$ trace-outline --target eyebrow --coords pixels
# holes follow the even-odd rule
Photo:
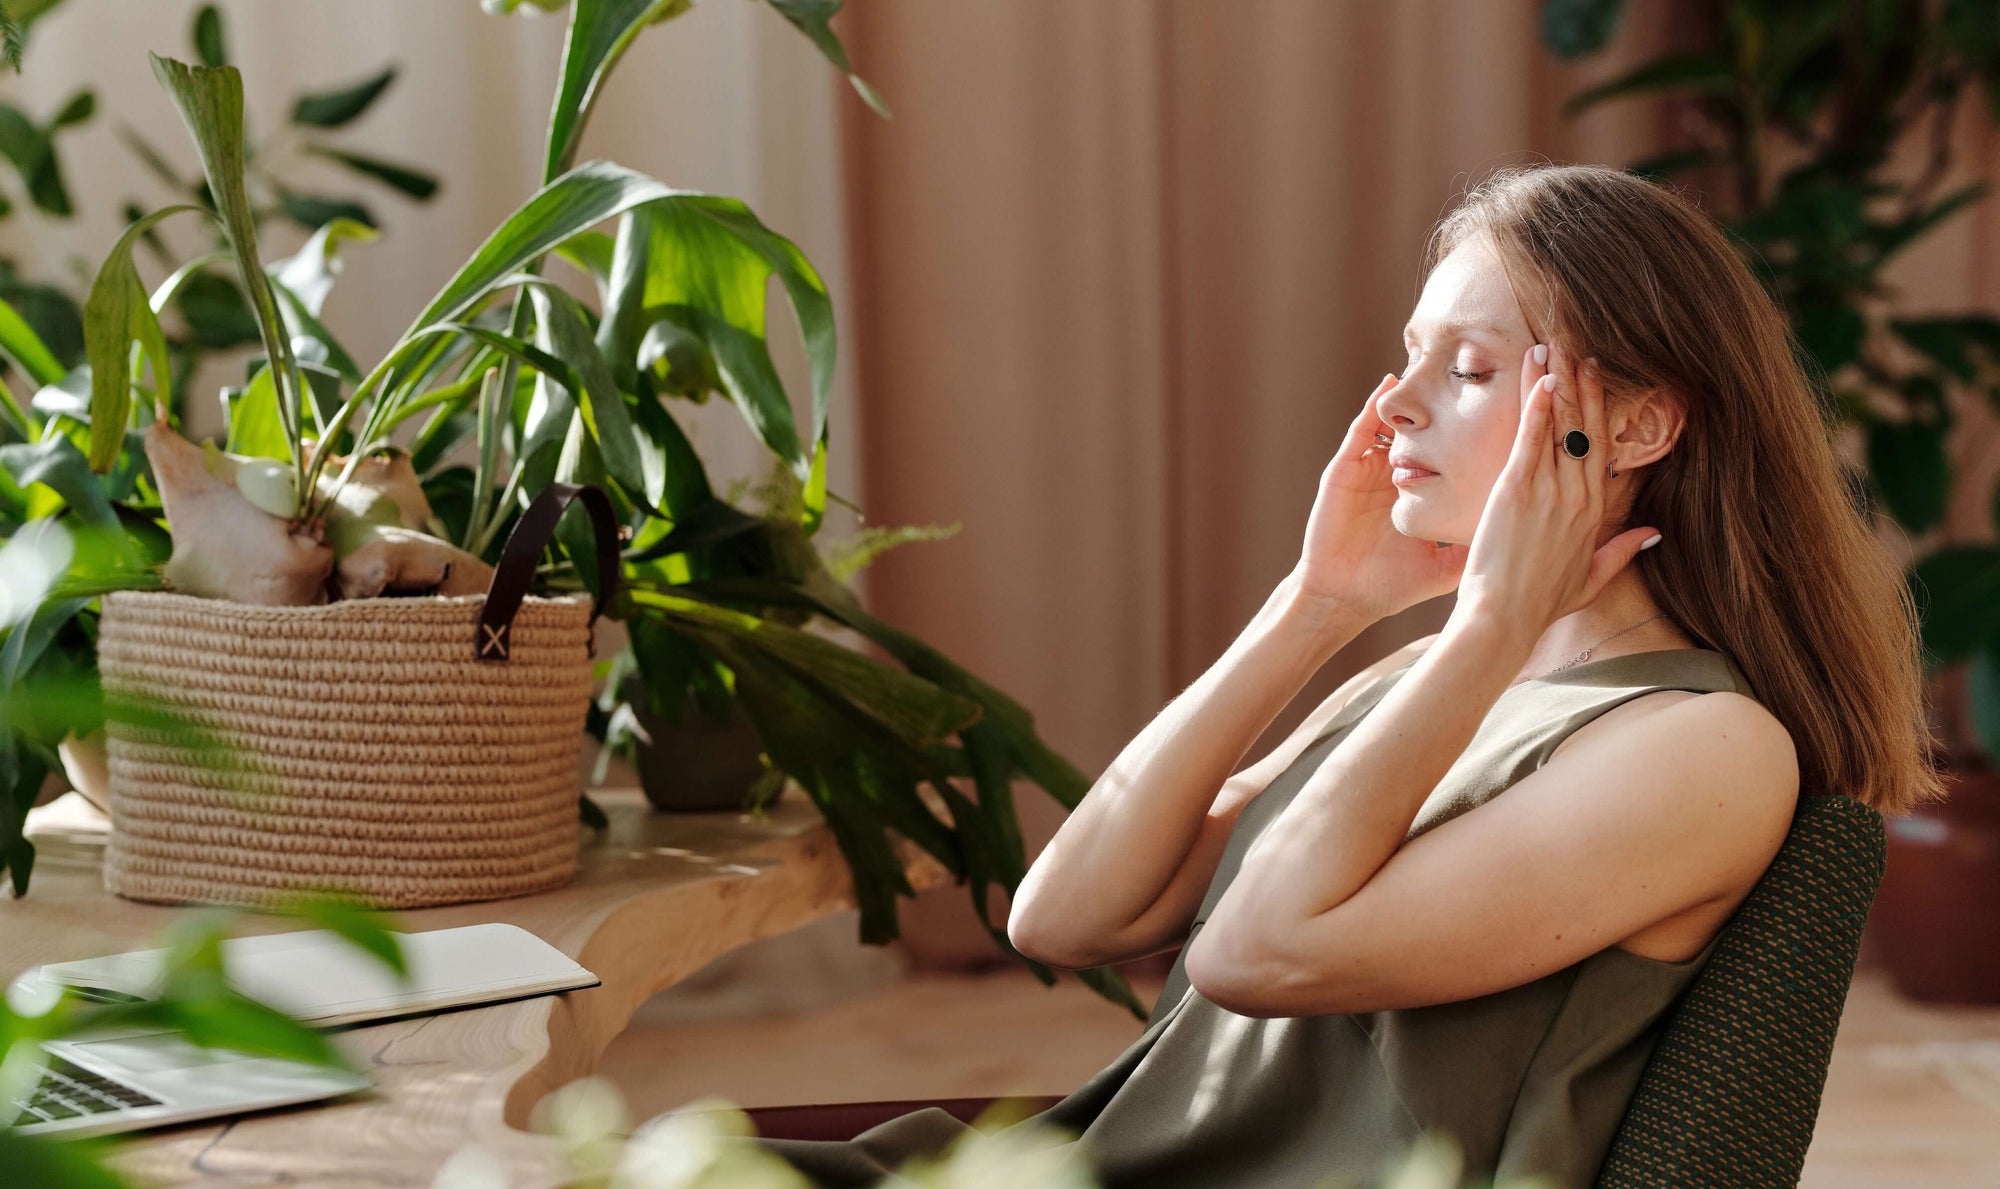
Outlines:
[[[1457,337],[1472,333],[1487,333],[1504,337],[1506,332],[1501,328],[1488,324],[1475,324],[1460,322],[1447,322],[1438,326],[1437,330],[1443,337]],[[1403,335],[1406,339],[1414,335],[1415,324],[1413,319],[1403,329]]]

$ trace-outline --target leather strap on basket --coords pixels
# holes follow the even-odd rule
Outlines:
[[[580,498],[593,521],[599,582],[589,621],[593,625],[615,589],[620,570],[620,540],[616,514],[605,492],[594,486],[553,482],[536,497],[510,532],[489,587],[475,627],[474,653],[477,660],[504,663],[509,659],[511,625],[531,585],[537,564],[557,525],[572,502]]]

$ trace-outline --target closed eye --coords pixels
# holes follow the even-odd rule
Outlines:
[[[1458,379],[1474,383],[1481,383],[1494,374],[1492,370],[1476,373],[1470,373],[1453,368],[1448,370],[1449,375]]]

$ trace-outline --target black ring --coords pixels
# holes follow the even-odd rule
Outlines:
[[[1562,439],[1565,452],[1572,458],[1579,459],[1586,457],[1590,450],[1591,442],[1586,432],[1580,429],[1573,429],[1566,432]],[[1581,449],[1577,445],[1577,441],[1581,441]]]

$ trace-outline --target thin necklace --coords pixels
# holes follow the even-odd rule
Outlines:
[[[1583,662],[1592,654],[1595,648],[1615,637],[1653,620],[1663,618],[1667,613],[1663,612],[1633,624],[1598,641],[1585,649],[1572,659],[1541,675],[1545,676],[1565,670]]]

